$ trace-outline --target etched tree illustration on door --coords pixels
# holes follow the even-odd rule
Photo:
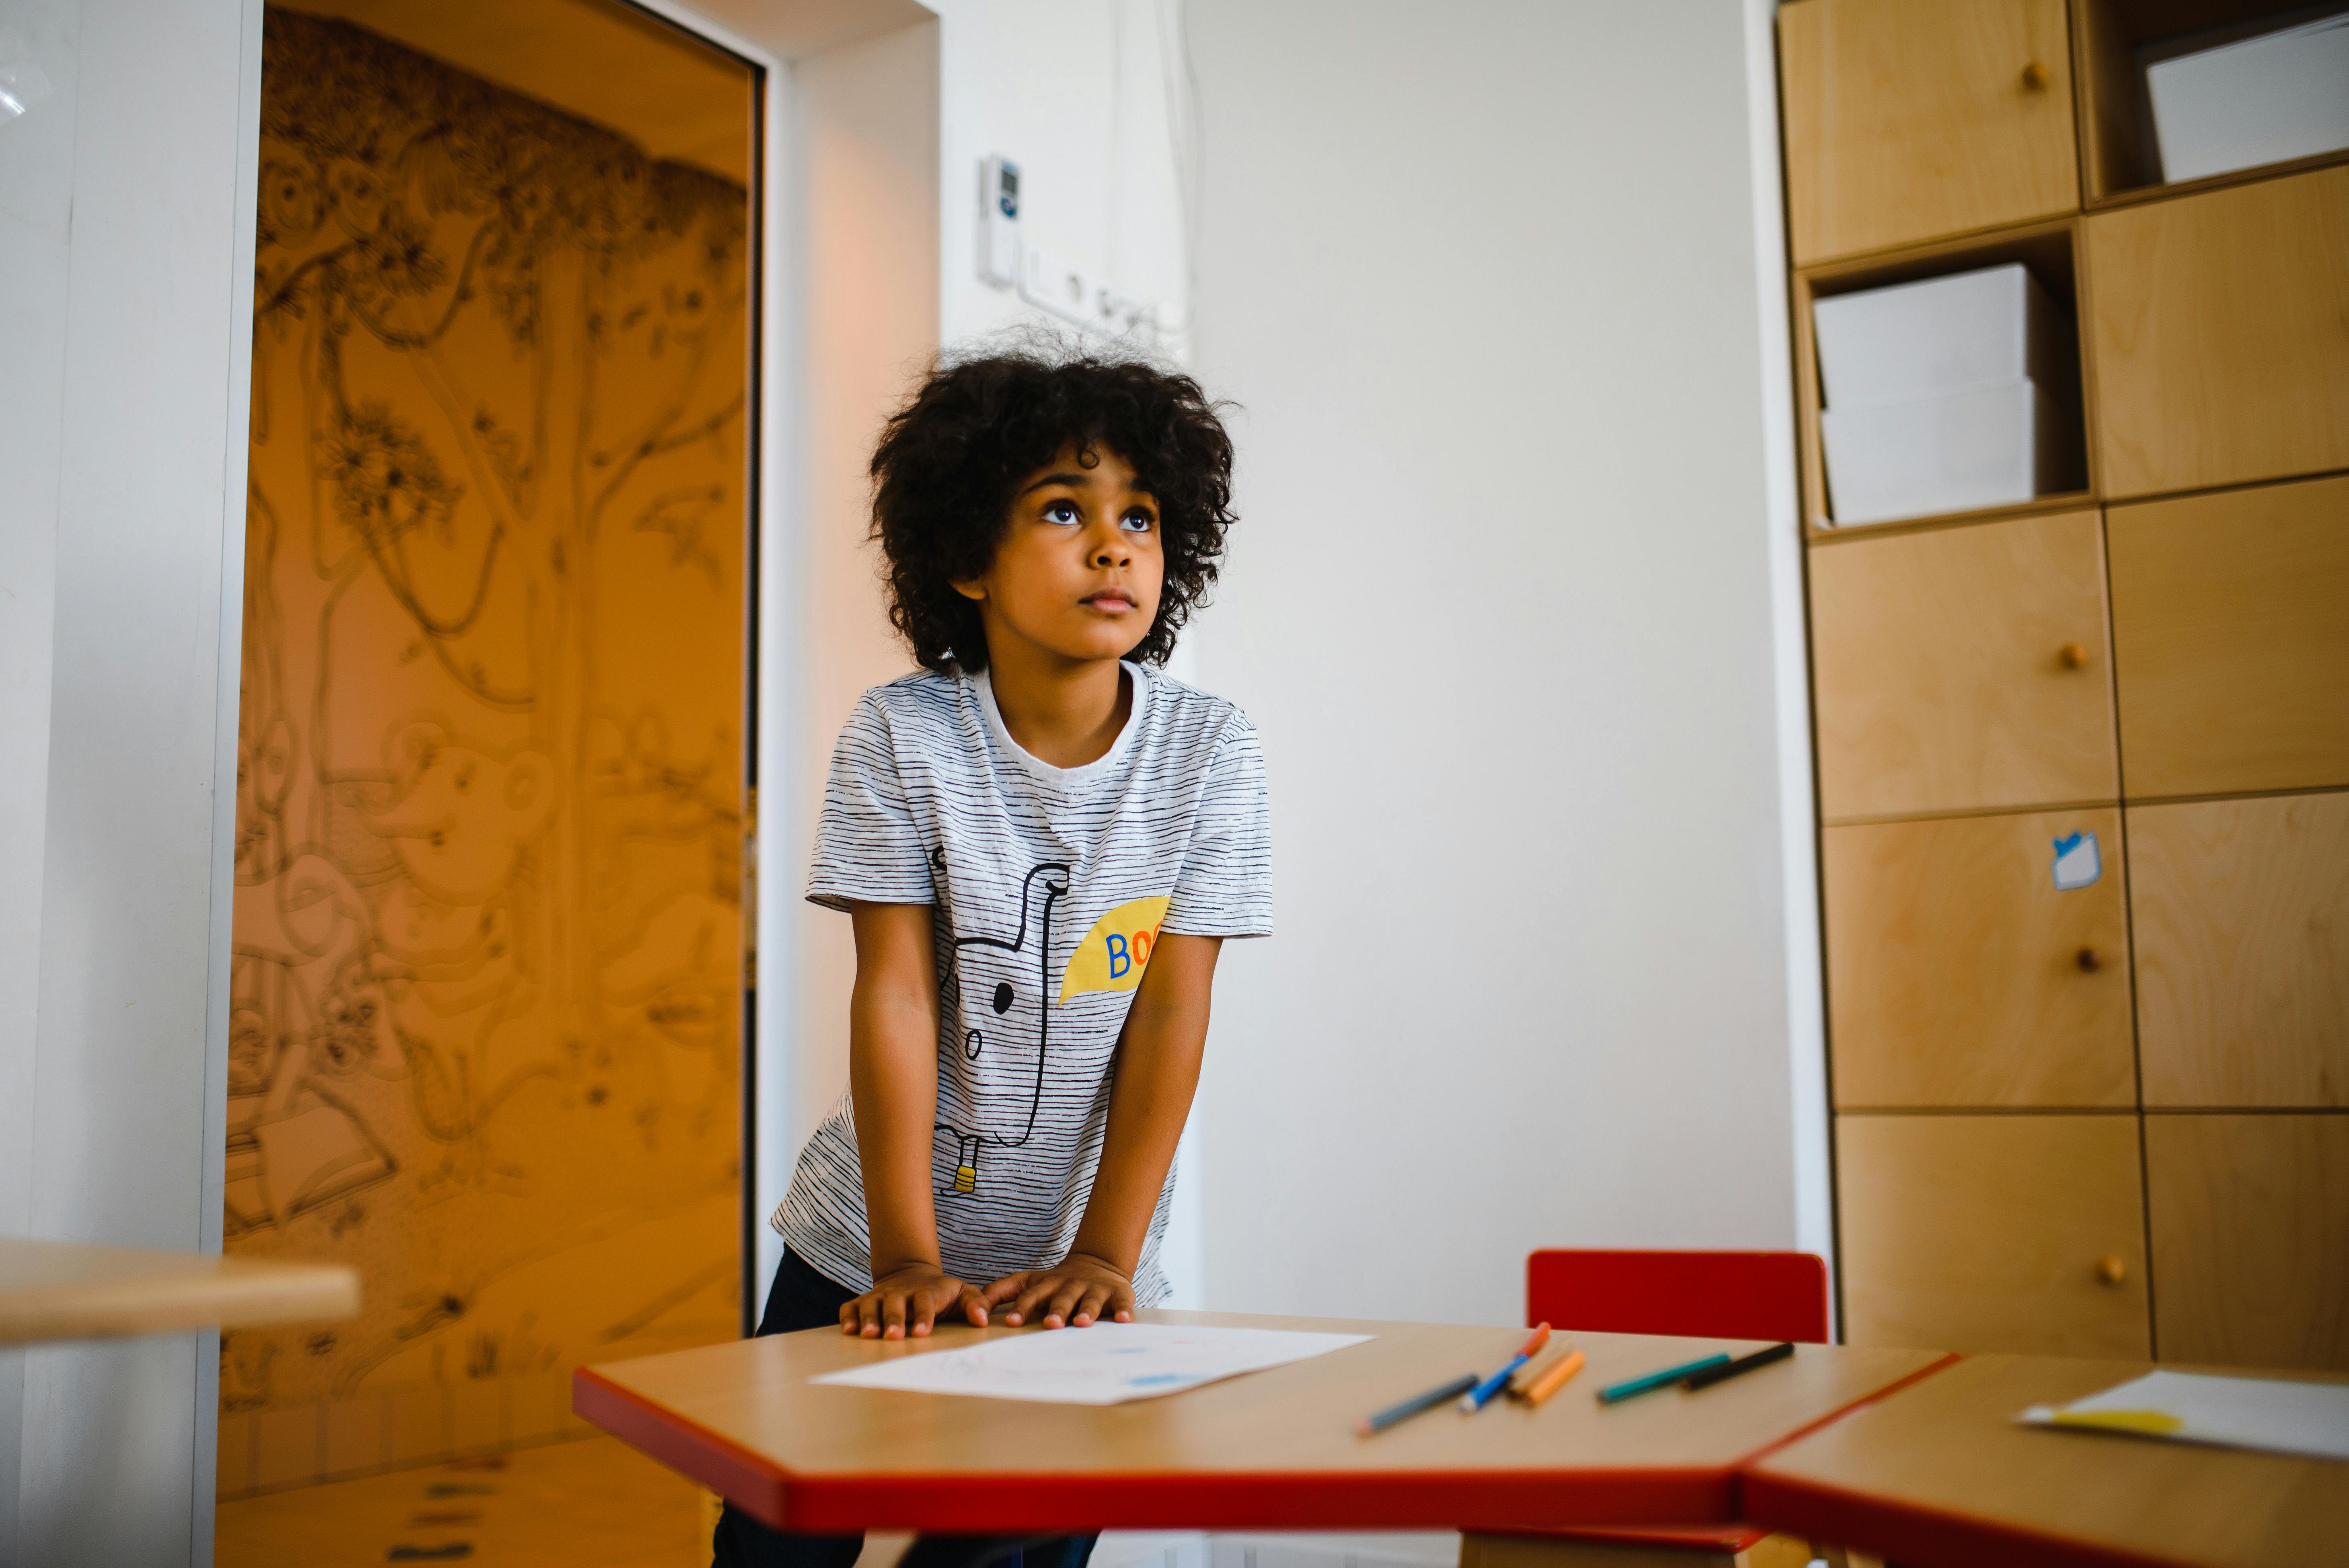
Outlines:
[[[562,1373],[581,1359],[725,1338],[736,1326],[747,345],[746,191],[719,175],[648,159],[632,141],[346,25],[272,9],[265,33],[237,839],[226,1232],[232,1253],[346,1259],[363,1270],[365,1313],[328,1330],[233,1333],[223,1345],[222,1408],[230,1417],[316,1403],[362,1426],[381,1409],[385,1463],[551,1432],[567,1418]]]

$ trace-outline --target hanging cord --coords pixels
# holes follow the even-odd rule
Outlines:
[[[1176,187],[1185,296],[1179,320],[1159,322],[1161,332],[1183,341],[1185,359],[1195,318],[1204,171],[1201,96],[1189,46],[1185,0],[1154,0],[1168,140]]]

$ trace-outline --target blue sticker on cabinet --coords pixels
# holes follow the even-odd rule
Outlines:
[[[2097,836],[2092,831],[2075,833],[2054,841],[2053,877],[2055,888],[2060,892],[2076,891],[2095,883],[2101,877],[2101,862]]]

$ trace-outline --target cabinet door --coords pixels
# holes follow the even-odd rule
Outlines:
[[[2064,0],[1797,0],[1779,9],[1783,107],[1793,253],[1798,264],[2074,211],[2079,205]]]
[[[2150,1220],[2156,1270],[2155,1321],[2162,1360],[2349,1371],[2349,1117],[2170,1115],[2146,1118]]]
[[[2109,512],[2116,666],[2122,753],[2130,799],[2349,785],[2349,478],[2333,478],[2113,508]]]
[[[1851,1344],[2130,1357],[2149,1354],[2137,1119],[2131,1115],[2053,1116],[1840,1115],[1837,1118],[1844,1327]]]
[[[1821,809],[1827,820],[2114,800],[2118,790],[2107,665],[2101,528],[2095,511],[1812,546],[1810,570]]]
[[[2335,168],[2095,214],[2085,224],[2085,256],[2101,484],[2107,497],[2144,495],[2349,468],[2349,168]]]
[[[2136,1094],[2119,812],[2106,809],[1828,828],[1823,839],[1834,1094],[1837,1107],[2133,1107]],[[2083,834],[2069,867],[2094,852],[2102,870],[2095,882],[2063,892],[2054,879],[2055,843]]]
[[[2349,792],[2133,808],[2127,817],[2144,1098],[2147,1107],[2349,1107]]]

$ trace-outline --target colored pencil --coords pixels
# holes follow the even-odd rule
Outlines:
[[[1511,1376],[1528,1362],[1541,1350],[1550,1336],[1550,1326],[1545,1322],[1537,1326],[1524,1346],[1507,1363],[1477,1384],[1460,1399],[1460,1408],[1464,1413],[1473,1414],[1479,1410],[1506,1385]]]
[[[1375,1435],[1417,1414],[1452,1400],[1478,1385],[1478,1377],[1471,1373],[1371,1415],[1358,1424],[1358,1432],[1362,1436]]]
[[[1536,1408],[1546,1401],[1578,1373],[1584,1365],[1584,1355],[1578,1349],[1572,1350],[1560,1360],[1549,1366],[1537,1381],[1526,1387],[1522,1396],[1528,1408]]]
[[[1557,1365],[1573,1352],[1573,1347],[1562,1342],[1554,1342],[1538,1357],[1511,1375],[1506,1391],[1511,1398],[1522,1398],[1529,1387],[1551,1371]]]
[[[1692,1392],[1736,1377],[1753,1369],[1791,1357],[1795,1353],[1793,1342],[1785,1342],[1693,1374],[1682,1379],[1682,1388]]]
[[[1673,1384],[1691,1375],[1713,1367],[1727,1364],[1731,1358],[1725,1353],[1713,1355],[1611,1385],[1600,1389],[1596,1397],[1602,1405],[1618,1402],[1654,1389]]]

